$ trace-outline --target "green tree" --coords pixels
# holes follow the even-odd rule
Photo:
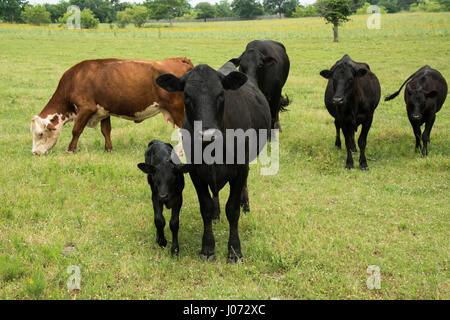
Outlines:
[[[98,18],[96,18],[92,11],[89,9],[83,9],[80,14],[80,18],[81,28],[88,29],[90,29],[97,28],[100,22]],[[72,15],[72,11],[68,13],[64,14],[65,15],[58,20],[60,24],[66,24],[67,22],[68,17]]]
[[[283,12],[283,7],[288,0],[264,0],[263,3],[264,9],[267,11],[271,11],[275,13],[278,13],[281,19],[281,15],[284,11]]]
[[[51,19],[50,14],[45,8],[43,5],[38,5],[32,6],[26,5],[22,14],[22,19],[28,24],[36,25],[47,24],[51,23]]]
[[[231,4],[226,0],[221,0],[220,2],[215,4],[215,9],[217,18],[218,17],[230,17],[234,14],[232,14]]]
[[[199,2],[195,7],[195,8],[197,11],[197,18],[200,19],[204,19],[205,23],[207,18],[214,18],[216,13],[215,8],[214,6],[207,2]]]
[[[317,10],[316,9],[314,5],[309,5],[305,7],[301,5],[298,5],[292,15],[292,17],[298,18],[301,17],[307,17],[318,16]]]
[[[119,28],[125,28],[127,24],[131,23],[131,17],[129,13],[125,10],[130,9],[128,8],[123,11],[121,11],[117,12],[116,17],[116,23]]]
[[[161,19],[165,19],[169,20],[170,26],[172,26],[172,20],[177,17],[179,17],[188,12],[189,12],[190,6],[187,0],[147,0],[144,4],[149,10],[151,18],[159,20]]]
[[[63,16],[67,11],[68,6],[69,8],[69,2],[63,1],[58,2],[60,3],[54,4],[44,4],[46,10],[50,13],[52,22],[57,22],[59,18]]]
[[[233,0],[232,4],[231,5],[233,14],[240,17],[253,17],[264,14],[263,6],[260,3],[255,0]]]
[[[27,2],[24,0],[0,0],[0,20],[4,21],[8,21],[11,23],[15,22],[19,22],[21,18],[21,13],[23,10]]]
[[[292,17],[293,14],[296,8],[299,4],[299,0],[288,0],[283,4],[282,9],[282,11],[286,17]]]
[[[130,12],[131,18],[131,22],[137,27],[142,27],[142,26],[148,18],[149,15],[148,10],[145,6],[141,5],[135,5],[130,8],[125,9]]]
[[[338,31],[338,26],[345,22],[349,20],[348,16],[350,16],[352,12],[351,11],[350,4],[349,0],[318,0],[315,4],[318,14],[325,19],[327,23],[331,23],[333,26],[334,42],[339,42]]]
[[[101,21],[99,22],[105,23],[110,22],[115,20],[116,14],[112,2],[107,0],[70,0],[70,5],[77,5],[82,11],[85,9],[90,9],[93,14]]]

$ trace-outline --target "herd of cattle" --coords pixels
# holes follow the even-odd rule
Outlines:
[[[174,58],[158,61],[107,59],[81,61],[64,73],[54,94],[40,114],[32,118],[33,154],[39,155],[47,153],[56,143],[65,122],[74,121],[72,139],[67,152],[75,152],[79,137],[86,125],[94,127],[101,121],[101,131],[105,139],[105,151],[112,151],[110,115],[140,122],[161,112],[166,120],[194,135],[200,135],[202,148],[206,148],[211,141],[211,131],[224,132],[228,129],[255,130],[265,130],[280,129],[279,114],[289,103],[289,98],[282,96],[282,89],[288,77],[290,62],[283,44],[269,40],[256,40],[249,43],[240,57],[229,60],[217,71],[207,65],[194,66],[188,58]],[[144,162],[137,165],[146,174],[151,188],[158,245],[165,247],[163,206],[173,210],[170,223],[173,238],[171,252],[177,255],[179,251],[178,239],[179,215],[182,204],[182,192],[184,188],[184,173],[188,172],[198,195],[204,226],[201,254],[203,260],[213,260],[215,243],[211,224],[220,217],[219,191],[229,182],[230,192],[226,205],[226,214],[229,224],[228,261],[235,262],[243,258],[237,229],[241,205],[244,211],[249,211],[247,180],[251,158],[246,156],[245,163],[193,163],[190,154],[186,152],[187,164],[181,164],[170,144],[155,140],[149,142]],[[336,147],[341,148],[340,132],[342,128],[347,152],[346,169],[353,169],[352,152],[356,152],[355,134],[358,126],[362,125],[358,143],[360,154],[360,170],[368,170],[365,152],[367,137],[381,93],[379,81],[368,64],[355,62],[345,55],[328,70],[321,70],[320,75],[329,80],[325,92],[325,106],[335,120],[336,132]],[[416,141],[416,148],[420,148],[423,156],[427,155],[431,129],[436,115],[447,97],[447,83],[437,70],[424,66],[409,77],[395,93],[386,97],[386,101],[395,98],[406,83],[405,98],[408,117],[413,128]],[[194,140],[183,140],[184,150],[194,150]],[[267,141],[257,139],[257,156]],[[202,126],[199,132],[194,132],[194,121],[201,121]],[[225,138],[223,149],[226,153],[227,144],[236,143]],[[244,142],[244,148],[248,154],[248,141]],[[425,129],[422,135],[420,128],[425,122]]]

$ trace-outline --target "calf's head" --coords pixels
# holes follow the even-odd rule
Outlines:
[[[172,161],[170,157],[163,159],[158,157],[148,149],[145,155],[145,162],[137,165],[139,169],[150,176],[153,183],[154,190],[157,194],[159,200],[164,202],[173,197],[178,190],[178,186],[180,182],[180,175],[181,175],[189,171],[189,165],[177,163],[177,164]],[[152,159],[154,157],[157,159]]]
[[[418,121],[422,120],[424,111],[426,106],[427,99],[433,99],[439,94],[434,90],[427,92],[421,87],[413,88],[409,83],[406,87],[406,101],[408,112],[410,119],[414,121]]]
[[[31,121],[32,145],[32,153],[35,155],[41,155],[47,153],[56,143],[60,135],[62,126],[63,124],[58,114],[50,115],[45,118],[41,118],[40,116],[34,116]]]
[[[332,80],[334,94],[332,98],[333,104],[337,106],[346,105],[347,101],[353,96],[354,92],[354,88],[356,78],[364,76],[367,72],[366,68],[361,68],[351,63],[344,62],[336,65],[330,70],[322,70],[320,73],[321,76],[327,79]]]
[[[258,50],[254,49],[249,49],[244,52],[239,58],[235,58],[230,60],[232,62],[237,66],[239,66],[239,70],[247,75],[255,81],[259,85],[261,85],[264,73],[265,68],[274,64],[277,63],[276,59],[270,56],[266,56]]]
[[[235,71],[230,73],[226,76],[206,65],[198,65],[192,70],[179,78],[171,74],[165,74],[161,75],[156,79],[156,83],[168,92],[184,92],[184,99],[186,119],[193,129],[197,127],[193,123],[201,120],[201,127],[199,132],[194,133],[202,138],[203,141],[211,141],[214,137],[217,130],[223,131],[223,122],[225,103],[225,90],[236,90],[242,86],[247,80],[246,75],[240,72]]]

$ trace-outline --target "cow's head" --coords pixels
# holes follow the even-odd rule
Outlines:
[[[321,76],[327,79],[332,80],[334,91],[334,95],[332,99],[333,104],[337,106],[346,105],[348,100],[354,94],[355,82],[356,78],[361,77],[367,74],[367,69],[358,67],[357,65],[353,63],[344,62],[336,65],[330,70],[322,70],[320,73]]]
[[[406,87],[406,103],[407,105],[409,118],[413,121],[418,121],[422,120],[425,108],[426,108],[426,103],[427,99],[431,99],[435,98],[438,94],[438,92],[434,90],[426,92],[421,86],[414,88],[408,83]]]
[[[164,202],[175,196],[179,189],[178,187],[180,183],[180,175],[189,172],[190,165],[186,164],[181,164],[177,156],[173,152],[172,146],[167,150],[161,149],[161,145],[151,146],[152,142],[151,142],[145,154],[145,162],[137,164],[138,168],[145,173],[150,176],[153,183],[153,187],[159,200]],[[171,159],[176,158],[176,163]]]
[[[52,114],[54,115],[49,115],[45,118],[41,118],[40,116],[34,116],[31,121],[31,130],[33,143],[32,144],[32,153],[36,155],[41,155],[47,153],[56,143],[59,137],[63,123],[61,117],[57,114]]]
[[[229,60],[235,64],[235,66],[239,66],[239,70],[247,75],[255,81],[256,81],[260,86],[264,75],[264,70],[268,67],[278,62],[276,59],[270,56],[266,56],[258,50],[254,49],[248,49],[238,58]]]
[[[170,92],[184,91],[184,99],[186,115],[186,119],[194,129],[194,121],[201,121],[202,125],[200,132],[196,133],[205,141],[210,141],[216,130],[221,130],[224,114],[225,98],[224,94],[225,90],[236,90],[242,86],[247,80],[247,76],[240,72],[235,71],[230,73],[226,76],[206,65],[198,65],[192,70],[179,78],[171,74],[165,74],[161,75],[156,79],[156,83],[161,87]]]

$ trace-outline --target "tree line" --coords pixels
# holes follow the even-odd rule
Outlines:
[[[125,27],[128,23],[140,27],[149,19],[159,20],[164,19],[171,21],[175,19],[201,19],[205,21],[209,18],[226,17],[237,17],[250,18],[261,15],[273,14],[288,17],[322,16],[327,20],[325,10],[330,14],[339,12],[336,7],[344,11],[342,18],[356,12],[360,13],[370,5],[377,5],[381,7],[383,12],[393,13],[401,11],[450,11],[450,0],[318,0],[314,5],[302,6],[298,0],[221,0],[214,5],[207,2],[200,2],[194,7],[186,0],[147,0],[139,4],[134,4],[117,0],[77,0],[61,1],[57,4],[31,5],[25,0],[0,0],[0,22],[40,24],[57,23],[64,23],[72,13],[66,13],[69,5],[77,5],[81,10],[81,26],[87,28],[94,28],[100,23],[116,23],[120,27]]]

